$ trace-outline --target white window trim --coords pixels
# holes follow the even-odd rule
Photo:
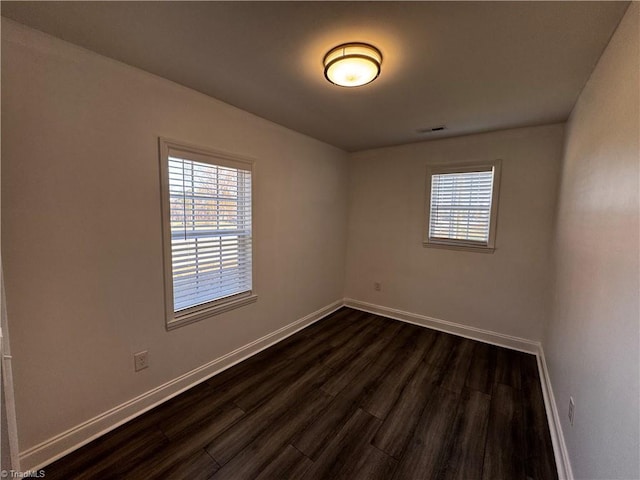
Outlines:
[[[202,320],[257,301],[258,296],[255,292],[255,268],[253,260],[253,247],[251,251],[252,291],[233,295],[174,313],[171,228],[170,221],[169,176],[168,160],[170,151],[179,151],[188,154],[189,159],[206,163],[212,163],[211,158],[215,159],[215,165],[219,165],[231,167],[241,165],[250,167],[253,185],[255,176],[255,161],[249,158],[215,150],[199,147],[160,137],[159,144],[162,225],[164,281],[165,317],[167,330],[171,330],[181,326]],[[254,189],[251,188],[251,199],[252,239],[255,239],[255,230],[253,224]]]
[[[501,173],[501,167],[502,161],[498,159],[490,161],[473,162],[449,164],[431,164],[427,166],[425,207],[426,207],[425,215],[422,217],[426,219],[424,224],[423,235],[423,247],[429,247],[479,252],[482,253],[493,253],[495,249]],[[489,237],[486,245],[477,242],[461,240],[447,239],[434,239],[429,237],[431,205],[431,193],[432,175],[437,174],[472,172],[489,170],[493,168],[494,172],[492,195],[492,202],[490,216]]]

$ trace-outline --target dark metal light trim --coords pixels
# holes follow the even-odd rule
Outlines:
[[[324,76],[329,82],[335,85],[346,88],[353,88],[366,85],[377,79],[381,71],[381,65],[383,57],[379,49],[374,46],[373,45],[361,42],[352,42],[339,45],[331,49],[323,58],[324,70]],[[367,60],[374,64],[376,67],[377,72],[375,76],[366,83],[359,85],[342,85],[335,82],[328,77],[328,69],[336,63],[351,58],[359,58]],[[373,50],[381,58],[379,60],[372,56],[359,53],[344,54],[335,58],[327,63],[326,61],[328,57],[340,50],[343,50],[349,47],[361,47]]]

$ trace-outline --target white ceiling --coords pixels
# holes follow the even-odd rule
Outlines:
[[[185,85],[282,125],[350,151],[489,130],[562,121],[567,118],[576,99],[629,2],[5,2],[1,2],[2,15],[97,52]],[[363,41],[377,46],[383,53],[382,75],[372,84],[354,90],[330,85],[323,77],[322,57],[332,46],[350,41]],[[420,135],[416,130],[446,123],[446,131]]]

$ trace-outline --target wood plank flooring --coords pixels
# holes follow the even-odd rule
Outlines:
[[[46,467],[46,479],[94,479],[287,480],[382,479],[397,480],[444,479],[513,480],[554,480],[557,476],[535,357],[354,310],[345,308],[216,376]]]

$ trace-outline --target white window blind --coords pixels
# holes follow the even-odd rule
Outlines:
[[[171,246],[171,264],[173,284],[173,312],[180,312],[211,302],[252,291],[252,275],[251,170],[190,160],[169,152],[168,159],[169,216]]]
[[[476,171],[445,173],[435,173],[431,175],[431,190],[429,224],[429,240],[451,240],[486,246],[489,242],[492,212],[492,197],[494,189],[494,168],[483,171]]]

